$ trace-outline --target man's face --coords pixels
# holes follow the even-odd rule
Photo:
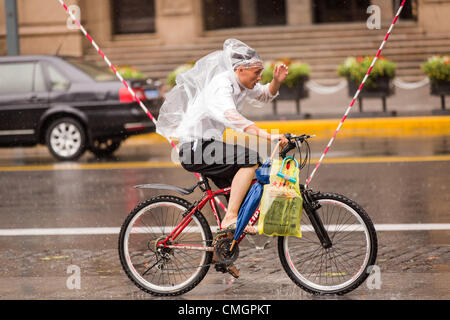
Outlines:
[[[261,75],[263,70],[264,69],[260,67],[256,67],[246,68],[240,67],[234,72],[236,72],[238,76],[240,81],[245,87],[249,89],[253,89],[257,83],[261,80]]]

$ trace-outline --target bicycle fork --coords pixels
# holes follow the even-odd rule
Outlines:
[[[332,247],[332,243],[320,217],[318,216],[317,211],[321,206],[317,201],[312,200],[311,194],[313,190],[306,190],[302,192],[303,198],[303,206],[305,211],[308,216],[318,238],[323,248],[327,249]]]

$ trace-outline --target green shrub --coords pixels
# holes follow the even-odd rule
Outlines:
[[[426,62],[421,65],[422,69],[429,78],[434,83],[438,81],[445,81],[450,82],[450,63],[449,65],[450,56],[446,55],[442,56],[433,56],[429,58]]]
[[[288,74],[285,79],[282,83],[283,84],[290,88],[294,87],[296,85],[300,82],[306,77],[310,76],[310,69],[308,64],[298,61],[292,61],[286,58],[273,61],[269,61],[264,64],[264,70],[261,77],[261,81],[263,84],[270,83],[273,78],[273,71],[275,66],[283,63],[288,66]]]
[[[340,76],[345,77],[352,80],[357,83],[361,83],[367,72],[375,56],[366,56],[364,57],[360,56],[358,57],[349,57],[342,63],[338,67],[337,71]],[[396,67],[395,63],[381,56],[377,60],[365,84],[368,87],[376,88],[376,83],[374,79],[381,77],[386,76],[391,79],[395,77]]]
[[[176,84],[176,76],[187,71],[193,67],[195,63],[195,61],[178,66],[179,67],[175,68],[172,72],[170,72],[166,80],[167,85],[171,86],[169,87],[174,87]]]
[[[145,79],[148,77],[147,76],[135,68],[135,67],[127,65],[122,65],[124,66],[120,66],[116,67],[116,69],[121,76],[125,79]]]

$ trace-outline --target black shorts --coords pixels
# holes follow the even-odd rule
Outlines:
[[[249,167],[262,164],[259,154],[255,151],[240,145],[235,145],[227,144],[221,141],[209,140],[197,140],[196,147],[195,142],[185,143],[180,147],[179,155],[181,164],[186,171],[201,173],[206,177],[211,179],[218,188],[222,189],[230,186],[235,175],[240,168]],[[192,149],[195,146],[195,150]]]

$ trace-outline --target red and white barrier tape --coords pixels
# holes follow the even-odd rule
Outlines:
[[[340,130],[343,124],[355,102],[357,98],[372,70],[372,69],[381,53],[382,50],[386,42],[387,41],[394,26],[397,21],[400,14],[406,1],[407,0],[403,0],[393,21],[383,41],[366,74],[363,80],[353,98],[343,117],[340,122],[337,128],[320,158],[314,169],[308,179],[307,178],[306,186],[309,184],[321,163],[323,159],[327,153],[337,134]]]
[[[134,98],[139,104],[142,109],[153,122],[156,126],[156,120],[140,99],[138,97],[135,92],[122,77],[114,66],[107,57],[102,51],[93,39],[87,32],[75,16],[69,9],[66,4],[62,0],[58,0],[63,7],[82,32],[91,43],[92,45],[102,57],[117,77],[124,85]],[[214,199],[218,202],[222,209],[226,210],[225,206],[221,202],[217,197]],[[169,140],[170,144],[178,151],[178,148],[172,140]],[[198,173],[194,173],[199,180],[201,180],[201,177]]]
[[[98,46],[91,36],[89,35],[85,29],[81,24],[76,18],[74,14],[73,14],[62,0],[58,0],[63,7],[70,16],[73,21],[75,22],[82,32],[87,38],[91,43],[92,45],[102,57],[114,73],[124,85],[139,104],[140,106],[155,124],[157,124],[153,116],[142,102],[137,96],[135,92],[131,88],[119,73],[102,51]]]
[[[306,185],[309,184],[334,140],[337,134],[340,130],[343,124],[355,102],[367,79],[385,44],[388,39],[393,28],[402,10],[406,0],[403,0],[397,13],[381,45],[361,84],[352,100],[336,130],[316,165],[310,176],[307,180]],[[58,0],[63,7],[80,29],[111,69],[118,78],[120,80],[135,99],[143,110],[156,125],[156,121],[151,113],[137,96],[136,94],[119,73],[95,42],[78,20],[62,0]],[[170,144],[176,149],[178,148],[173,141],[169,140]],[[224,210],[225,208],[218,198],[216,199]],[[202,179],[199,174],[195,173],[198,179]]]

